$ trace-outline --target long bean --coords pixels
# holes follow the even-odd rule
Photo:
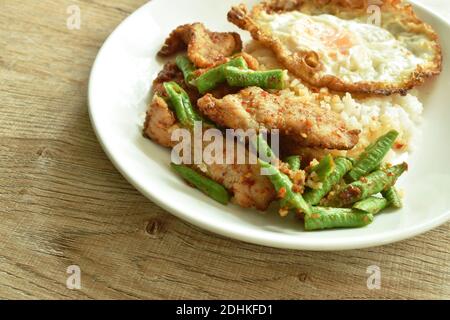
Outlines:
[[[353,205],[353,208],[356,209],[375,215],[387,207],[389,203],[387,202],[389,201],[384,198],[382,198],[373,196],[366,199],[362,200],[358,202]]]
[[[248,69],[248,66],[244,58],[240,56],[207,71],[195,79],[190,82],[195,85],[201,94],[203,94],[213,89],[222,83],[226,82],[225,72],[225,68],[229,66],[241,68]]]
[[[309,231],[318,230],[338,228],[352,228],[363,227],[371,223],[374,219],[373,215],[358,210],[343,208],[334,208],[312,207],[312,213],[309,215],[305,215],[305,230]]]
[[[195,76],[194,71],[195,73],[196,68],[194,64],[190,61],[188,57],[184,55],[178,55],[176,59],[176,64],[178,67],[182,72],[184,76],[185,82],[189,84],[191,81]]]
[[[315,205],[319,203],[323,197],[327,195],[332,189],[344,176],[352,167],[352,162],[348,159],[343,157],[339,157],[334,160],[335,165],[334,170],[328,177],[323,180],[321,188],[317,189],[312,189],[308,191],[303,195],[305,200],[311,205]]]
[[[291,171],[296,171],[300,170],[301,166],[301,157],[297,155],[293,155],[295,156],[290,156],[285,159],[284,162],[288,164]]]
[[[268,174],[267,176],[272,183],[277,193],[283,195],[282,201],[287,205],[287,209],[296,209],[301,212],[305,213],[306,215],[311,214],[311,208],[309,204],[304,200],[301,194],[293,191],[293,184],[289,177],[280,171],[275,167],[269,163],[259,160],[261,167],[265,169]],[[281,207],[285,210],[284,206]]]
[[[196,171],[186,166],[181,165],[177,165],[172,163],[171,165],[174,170],[184,179],[189,183],[213,199],[224,205],[228,204],[230,197],[229,193],[223,186],[212,180],[202,175]]]
[[[293,183],[287,175],[283,173],[277,168],[271,164],[263,160],[259,159],[260,167],[266,170],[267,176],[273,185],[276,191],[280,195],[284,195],[280,201],[280,205],[281,209],[295,209],[308,215],[311,211],[311,207],[303,198],[301,194],[293,191]],[[274,160],[276,157],[261,133],[257,135],[256,144],[257,142],[256,150],[258,151],[259,155],[264,154],[267,159]]]
[[[326,202],[327,205],[333,207],[344,207],[364,199],[392,187],[400,176],[406,171],[408,167],[406,163],[405,163],[388,168],[384,171],[382,170],[376,171],[365,177],[364,177],[357,181],[352,183],[346,187],[334,197]]]
[[[402,208],[402,201],[398,193],[397,189],[393,186],[394,187],[389,188],[385,191],[382,191],[382,195],[386,198],[389,204],[389,206],[391,206],[395,208]]]
[[[256,137],[256,139],[251,139],[252,144],[256,143],[256,145],[253,145],[254,149],[259,157],[263,157],[262,160],[265,161],[277,161],[278,159],[277,155],[275,155],[273,151],[269,145],[267,141],[266,141],[261,133],[259,133]]]
[[[189,128],[194,127],[194,121],[203,121],[203,119],[197,112],[191,104],[190,99],[187,93],[177,83],[173,82],[165,82],[164,87],[169,96],[171,105],[174,109],[177,117],[182,126]]]
[[[364,151],[358,159],[352,170],[348,174],[351,180],[351,181],[355,181],[364,176],[368,174],[374,170],[379,167],[383,159],[392,147],[399,134],[397,131],[393,130],[386,134],[381,137]]]
[[[225,75],[227,82],[230,86],[239,87],[244,87],[255,86],[259,87],[263,89],[283,89],[285,85],[285,80],[284,71],[280,69],[264,71],[257,71],[246,69],[241,69],[236,67],[228,66],[225,69]]]
[[[312,172],[316,172],[321,182],[325,180],[333,171],[335,166],[333,158],[329,153],[328,155],[323,158],[319,163],[318,165],[314,166],[311,170]]]

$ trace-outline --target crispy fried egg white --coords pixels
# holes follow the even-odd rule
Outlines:
[[[345,1],[296,0],[282,1],[278,0],[268,4],[264,3],[255,7],[250,14],[243,6],[233,8],[229,15],[229,20],[250,32],[254,38],[273,50],[280,62],[291,72],[312,86],[327,87],[332,90],[347,92],[385,94],[400,93],[405,94],[407,90],[424,82],[426,78],[439,73],[441,69],[441,52],[436,33],[431,28],[416,17],[409,5],[404,5],[396,0],[386,0],[380,8],[379,26],[368,12],[365,1],[353,1],[351,6]]]

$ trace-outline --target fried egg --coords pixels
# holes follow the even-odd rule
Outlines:
[[[292,73],[312,86],[328,88],[335,91],[383,94],[402,93],[423,82],[429,77],[441,72],[441,50],[435,33],[431,28],[416,17],[409,5],[402,5],[398,0],[386,0],[380,8],[380,19],[372,19],[368,12],[365,1],[353,1],[352,8],[344,1],[326,1],[312,0],[282,1],[278,0],[271,3],[258,5],[249,14],[244,6],[234,7],[229,14],[230,21],[251,32],[253,38],[272,50],[283,65]],[[354,6],[359,2],[361,6]]]

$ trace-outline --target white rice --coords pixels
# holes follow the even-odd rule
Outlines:
[[[288,87],[291,92],[323,107],[324,111],[329,110],[337,112],[346,123],[349,128],[361,130],[360,140],[358,144],[349,154],[358,154],[366,147],[380,136],[393,129],[397,130],[400,134],[395,146],[396,152],[403,152],[410,151],[414,149],[413,145],[419,131],[418,127],[422,119],[423,106],[413,91],[405,96],[398,95],[384,96],[378,96],[362,99],[353,98],[349,92],[342,96],[329,93],[327,89],[323,89],[317,93],[313,92],[298,79],[289,73],[289,82]],[[247,45],[245,51],[255,57],[260,63],[260,68],[264,70],[278,68],[283,68],[270,50],[263,47],[254,40]]]

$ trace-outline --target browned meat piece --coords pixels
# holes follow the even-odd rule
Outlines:
[[[276,197],[276,193],[270,180],[265,176],[260,175],[260,169],[259,165],[239,164],[232,165],[226,164],[221,165],[217,164],[208,165],[208,173],[211,178],[217,182],[223,184],[234,196],[232,201],[242,207],[247,208],[253,207],[259,210],[266,210],[270,204]]]
[[[174,81],[186,90],[191,100],[192,101],[196,101],[200,96],[197,89],[194,87],[190,86],[185,83],[183,74],[178,68],[175,63],[171,62],[167,62],[164,66],[162,70],[161,70],[156,78],[153,82],[152,90],[154,94],[158,95],[162,97],[167,97],[166,92],[163,85],[164,82]]]
[[[166,57],[187,48],[189,58],[198,68],[207,68],[211,66],[216,62],[222,59],[242,50],[242,42],[238,33],[230,32],[226,33],[222,32],[212,32],[206,29],[202,23],[194,23],[177,27],[169,36],[166,40],[164,45],[158,54],[161,56]]]
[[[171,62],[167,62],[164,66],[162,70],[158,74],[158,75],[153,82],[152,90],[154,94],[161,96],[165,96],[165,90],[163,86],[164,82],[174,81],[181,85],[185,81],[182,72],[178,68],[175,63]]]
[[[276,193],[272,184],[268,178],[260,174],[261,169],[258,164],[238,164],[237,154],[235,154],[234,164],[211,164],[207,166],[207,173],[210,178],[223,185],[233,194],[233,202],[244,208],[255,208],[259,210],[265,210],[269,207],[270,203],[276,199]],[[226,155],[226,141],[223,141],[222,157],[225,159]],[[243,149],[246,153],[245,146],[239,144],[236,149]],[[209,144],[205,142],[204,149]]]
[[[144,125],[144,135],[151,139],[157,143],[165,147],[172,147],[177,143],[172,141],[171,140],[172,132],[180,127],[173,113],[169,108],[166,102],[162,98],[157,95],[155,95],[149,108],[147,112],[146,119]]]
[[[312,147],[331,149],[346,150],[353,148],[358,141],[359,130],[348,130],[337,114],[323,109],[315,105],[307,104],[304,100],[285,91],[275,94],[269,93],[257,87],[249,87],[233,95],[228,95],[221,99],[217,99],[208,94],[197,101],[200,110],[214,122],[224,127],[239,129],[253,129],[257,130],[262,127],[269,129],[279,129],[281,135],[287,136],[295,141],[298,145]]]

